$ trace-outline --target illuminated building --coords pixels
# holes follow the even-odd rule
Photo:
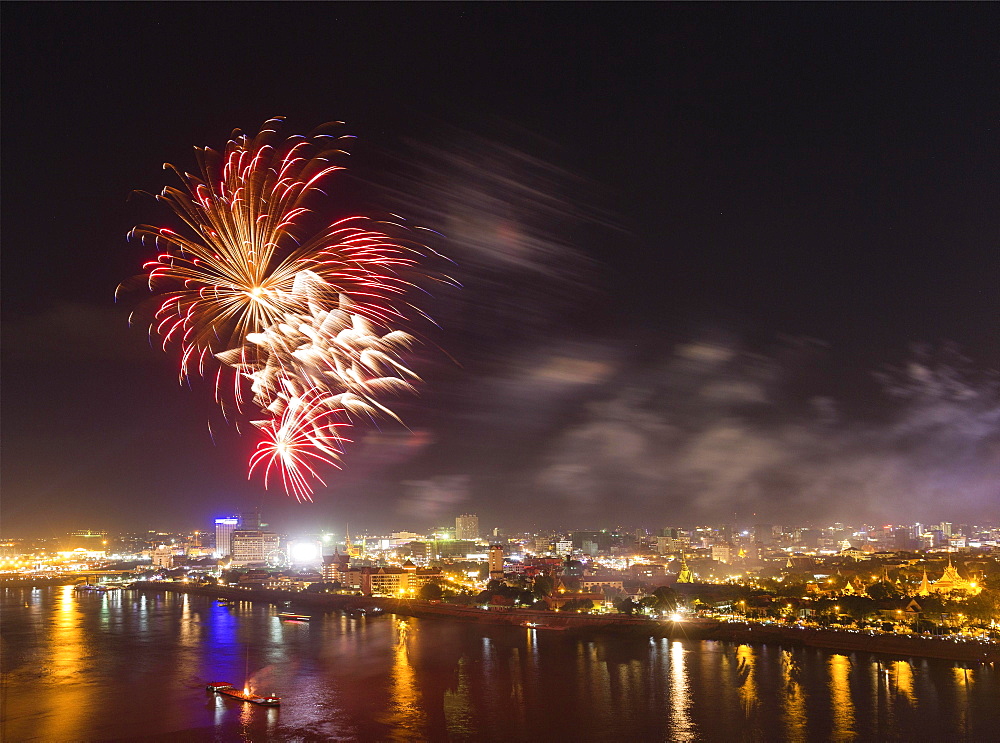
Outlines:
[[[349,556],[345,554],[337,554],[323,557],[322,576],[324,582],[337,582],[342,584],[346,584],[346,574],[349,568]]]
[[[595,593],[599,592],[603,589],[610,589],[619,591],[623,591],[623,579],[621,575],[605,574],[594,574],[594,575],[583,577],[580,581],[580,585],[584,592]]]
[[[690,583],[694,582],[693,574],[689,568],[684,557],[681,557],[681,567],[677,579],[677,583]]]
[[[611,536],[605,531],[578,531],[570,534],[570,538],[574,548],[591,555],[596,555],[600,552],[605,552],[609,550],[611,545]]]
[[[168,569],[173,567],[173,549],[166,545],[159,545],[151,554],[152,566],[166,568]]]
[[[377,596],[416,596],[422,586],[430,581],[442,578],[442,571],[438,568],[419,568],[408,560],[402,567],[388,567],[349,569],[345,575],[344,586],[359,589],[366,595]]]
[[[917,595],[922,596],[928,596],[931,592],[930,584],[928,580],[926,569],[924,569],[923,574],[922,580],[917,590]]]
[[[488,563],[490,578],[502,579],[504,574],[503,561],[503,546],[495,544],[490,546],[488,554]]]
[[[231,554],[231,535],[240,525],[240,518],[235,517],[215,518],[215,556],[220,558],[227,557]]]
[[[279,537],[276,533],[253,530],[238,529],[231,533],[231,565],[235,567],[258,563],[264,563],[271,554],[279,551],[280,545]]]
[[[732,562],[732,546],[726,543],[718,543],[711,546],[711,553],[712,559],[727,564]]]
[[[675,537],[667,536],[657,536],[656,538],[657,552],[662,555],[671,554],[679,552],[683,547],[681,540]]]
[[[64,551],[70,551],[82,548],[88,551],[93,551],[97,552],[106,550],[107,540],[107,532],[95,532],[88,530],[83,530],[70,533],[65,538],[60,540],[61,548]]]
[[[390,536],[390,547],[399,547],[421,539],[421,535],[414,532],[393,532]]]
[[[379,596],[396,596],[409,591],[409,575],[404,569],[395,567],[380,567],[372,572],[367,572],[362,575],[361,588],[366,595]]]
[[[942,577],[929,586],[930,592],[941,594],[949,594],[955,590],[964,591],[973,596],[978,595],[982,589],[976,582],[969,581],[961,577],[957,569],[952,564],[950,557]],[[922,582],[921,589],[925,588]]]
[[[349,526],[347,524],[345,536],[345,549],[349,558],[356,558],[361,556],[362,550],[357,547],[352,541],[349,530]]]
[[[479,523],[478,516],[474,514],[464,514],[456,517],[455,530],[456,539],[477,541],[479,538]]]

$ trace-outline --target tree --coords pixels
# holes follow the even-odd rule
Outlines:
[[[579,577],[565,575],[560,578],[561,582],[567,591],[577,592],[581,590],[582,585]]]
[[[222,582],[228,584],[237,583],[241,574],[240,571],[233,569],[222,571],[220,578]]]
[[[306,591],[312,593],[329,593],[338,591],[342,588],[341,583],[337,582],[315,582],[306,587]]]
[[[897,598],[901,595],[893,584],[884,581],[880,581],[873,584],[866,589],[869,596],[874,600],[879,602]]]
[[[593,607],[593,602],[589,599],[573,599],[564,603],[560,609],[560,611],[568,612],[569,611],[590,611]]]
[[[418,596],[420,599],[432,601],[439,600],[443,597],[443,591],[441,585],[436,581],[429,581],[419,588]]]
[[[656,600],[653,608],[662,611],[675,611],[677,607],[677,595],[676,591],[668,586],[659,586],[653,591],[652,595]]]
[[[551,595],[554,589],[554,581],[549,575],[539,575],[534,578],[532,592],[535,597],[540,598]]]
[[[623,614],[632,615],[640,606],[628,596],[626,595],[614,601],[614,605],[617,611]]]

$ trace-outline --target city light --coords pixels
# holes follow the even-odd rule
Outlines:
[[[289,547],[289,556],[293,564],[300,565],[304,565],[313,564],[319,562],[321,558],[321,549],[319,544],[314,541],[304,540],[300,541],[292,542]]]

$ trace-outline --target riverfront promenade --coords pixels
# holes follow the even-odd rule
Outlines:
[[[696,618],[674,622],[616,614],[595,614],[543,611],[527,609],[483,609],[422,600],[312,593],[269,589],[248,589],[232,587],[202,586],[165,582],[133,583],[134,589],[146,592],[178,592],[223,599],[272,603],[294,602],[296,607],[323,610],[377,610],[404,616],[452,620],[487,625],[535,628],[540,631],[605,632],[698,640],[707,639],[743,643],[806,646],[838,651],[855,651],[887,654],[898,657],[921,657],[970,662],[1000,663],[1000,645],[988,643],[909,635],[897,635],[860,631],[802,628]]]

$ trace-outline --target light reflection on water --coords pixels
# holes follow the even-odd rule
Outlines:
[[[671,725],[672,739],[679,741],[689,741],[696,740],[693,723],[690,716],[691,706],[691,701],[687,672],[685,668],[685,656],[687,652],[682,642],[676,640],[671,643],[670,652]]]
[[[830,678],[829,682],[832,717],[834,724],[831,738],[835,741],[849,741],[855,739],[854,722],[854,706],[852,698],[850,684],[851,662],[847,656],[839,654],[833,654],[828,661]],[[876,659],[875,665],[879,664]]]
[[[390,617],[364,618],[317,614],[311,623],[282,623],[271,606],[243,602],[231,608],[199,596],[73,593],[71,586],[42,589],[6,589],[2,594],[3,740],[171,739],[200,740],[637,740],[709,741],[720,740],[988,740],[999,726],[1000,673],[992,667],[797,649],[628,637],[577,638],[565,633]],[[205,682],[245,682],[260,692],[276,691],[285,698],[281,709],[258,708],[205,693]]]
[[[793,743],[803,742],[807,740],[807,714],[804,688],[800,681],[800,670],[798,662],[791,650],[781,650],[780,657],[782,679],[781,698],[783,702],[783,711],[782,715],[785,739]]]

